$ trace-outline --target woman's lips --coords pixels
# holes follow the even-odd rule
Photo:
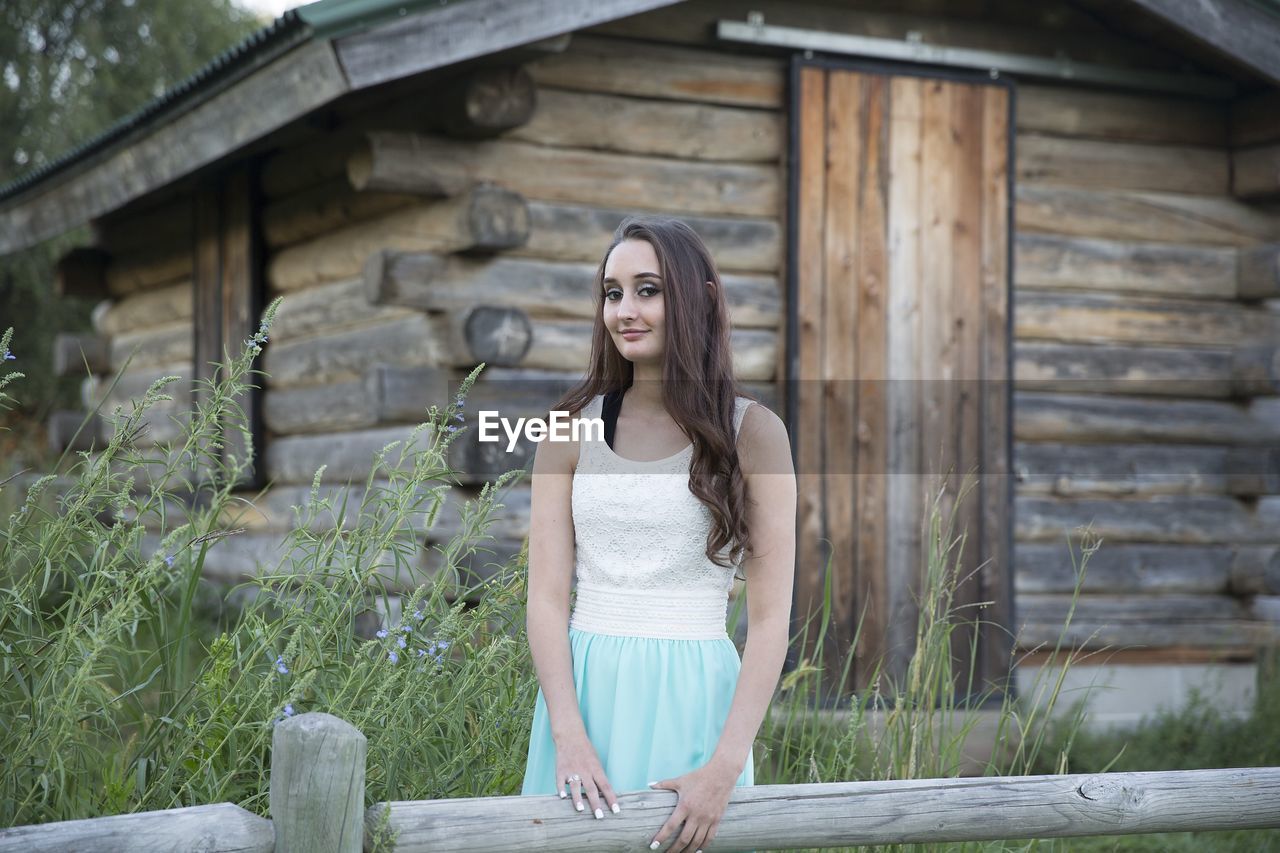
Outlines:
[[[646,331],[634,331],[625,331],[620,334],[624,337],[629,340],[635,339],[646,333]]]

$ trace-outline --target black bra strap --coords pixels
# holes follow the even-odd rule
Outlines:
[[[617,421],[620,411],[624,390],[609,392],[604,395],[602,407],[602,416],[605,426],[605,441],[612,450],[614,444],[614,437]]]

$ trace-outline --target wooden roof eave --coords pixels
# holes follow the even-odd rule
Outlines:
[[[1130,5],[1171,26],[1220,55],[1253,71],[1274,85],[1280,85],[1280,15],[1269,13],[1246,0],[1198,0],[1194,3],[1183,0],[1126,0]]]
[[[514,0],[472,0],[424,10],[351,35],[306,42],[215,93],[184,109],[167,110],[153,122],[35,182],[0,204],[0,255],[20,250],[118,209],[234,154],[348,93],[497,52],[549,39],[572,31],[681,2],[677,0],[549,0],[545,3]]]

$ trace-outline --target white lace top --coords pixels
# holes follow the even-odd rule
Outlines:
[[[717,639],[726,637],[728,594],[733,584],[734,570],[711,563],[704,553],[712,521],[710,510],[688,489],[689,468],[693,453],[692,443],[676,454],[660,460],[635,462],[617,455],[601,437],[591,441],[583,437],[572,485],[572,514],[575,530],[576,557],[575,562],[576,598],[569,625],[579,630],[612,635],[678,639]],[[598,395],[581,411],[584,418],[601,418],[603,396]],[[745,411],[752,401],[739,396],[734,414],[735,437],[739,432]]]

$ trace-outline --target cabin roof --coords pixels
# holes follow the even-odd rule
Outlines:
[[[82,144],[0,188],[0,254],[12,252],[119,209],[242,149],[347,94],[431,70],[676,3],[681,0],[321,0],[292,10],[214,58],[194,74]],[[1130,0],[1131,7],[1232,59],[1273,84],[1280,84],[1280,57],[1267,47],[1280,41],[1280,0],[1208,0],[1196,5],[1173,0]],[[273,74],[283,79],[284,99],[257,117],[191,146],[191,137],[218,123],[218,96],[257,81],[274,94],[266,78]],[[149,167],[127,180],[113,180],[112,171],[123,161],[146,161]],[[164,151],[171,156],[148,159]]]

